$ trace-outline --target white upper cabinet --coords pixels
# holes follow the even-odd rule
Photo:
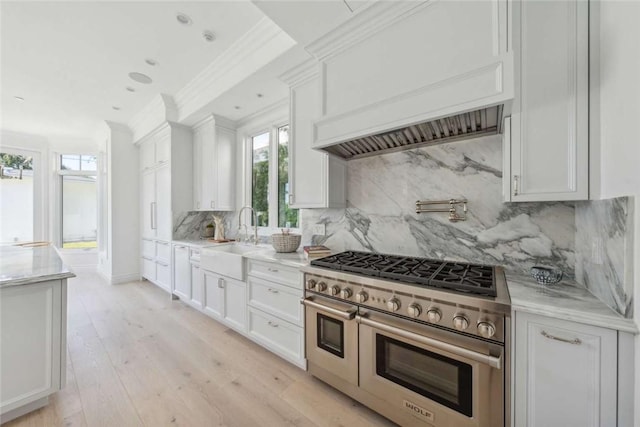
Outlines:
[[[514,23],[513,37],[516,56],[516,96],[512,111],[510,134],[505,134],[505,153],[511,153],[504,159],[505,201],[534,201],[583,200],[588,198],[588,153],[589,149],[588,126],[588,49],[589,2],[572,0],[568,1],[514,1],[513,19]]]
[[[321,147],[457,113],[510,102],[513,97],[513,56],[508,43],[508,0],[489,0],[485,1],[469,1],[373,2],[360,8],[352,19],[306,47],[320,62],[320,116],[314,121],[313,136],[314,146]]]
[[[346,164],[343,160],[330,156],[323,152],[313,149],[313,123],[320,115],[320,82],[318,72],[318,65],[316,61],[310,61],[286,73],[281,79],[290,85],[290,122],[289,167],[290,199],[289,203],[292,208],[338,208],[346,206]]]
[[[233,211],[235,207],[234,199],[235,191],[235,170],[236,132],[232,125],[222,118],[213,116],[198,124],[194,129],[194,173],[193,177],[194,199],[193,209],[203,211]]]

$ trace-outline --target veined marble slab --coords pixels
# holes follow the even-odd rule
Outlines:
[[[35,247],[30,248],[17,246],[0,246],[0,287],[23,285],[51,280],[56,280],[69,278],[76,276],[64,264],[55,249],[51,246]]]
[[[255,252],[250,252],[243,255],[246,258],[261,261],[277,263],[283,265],[297,268],[308,265],[310,261],[305,258],[302,248],[295,252],[289,253],[279,253],[271,248],[265,248]]]
[[[586,288],[571,280],[566,280],[554,285],[540,285],[531,277],[507,273],[506,278],[511,300],[512,309],[516,311],[522,311],[580,323],[612,329],[637,334],[638,330],[633,320],[624,318],[597,298]]]

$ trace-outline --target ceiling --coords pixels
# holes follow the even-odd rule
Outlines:
[[[92,137],[102,120],[126,123],[159,93],[173,95],[262,18],[264,14],[250,1],[208,2],[0,2],[0,125],[2,129],[52,137]],[[240,115],[242,110],[232,109],[238,101],[229,95],[226,104],[216,106],[219,111],[229,111],[232,116]],[[141,72],[153,78],[152,84],[136,83],[127,76],[131,72]],[[253,97],[251,103],[261,105],[254,99],[260,88],[260,81],[254,81],[243,94]],[[284,88],[272,82],[266,90],[270,98],[281,96]],[[187,26],[177,23],[176,12],[183,12],[192,18],[193,23]],[[203,39],[202,30],[211,30],[217,37],[211,44]],[[144,62],[148,57],[158,62],[155,67]],[[126,86],[134,88],[135,92],[126,91]],[[15,96],[25,98],[20,102]],[[267,75],[275,74],[272,69]]]

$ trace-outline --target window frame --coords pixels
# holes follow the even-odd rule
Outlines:
[[[243,198],[244,202],[243,206],[252,206],[252,187],[253,155],[253,138],[265,133],[269,133],[269,162],[268,191],[268,227],[263,226],[257,227],[259,236],[270,236],[271,234],[280,233],[283,227],[278,227],[278,156],[278,130],[285,126],[289,126],[289,132],[291,132],[291,127],[289,119],[281,119],[266,125],[255,127],[245,134],[244,141],[245,154],[244,161],[245,193]],[[300,214],[298,212],[298,227],[293,227],[289,228],[289,232],[300,234],[302,229]],[[250,211],[246,211],[242,220],[244,224],[252,224],[252,219]],[[289,181],[291,178],[291,160],[289,157],[288,166]],[[291,133],[288,143],[291,144]],[[271,225],[276,223],[276,227]]]

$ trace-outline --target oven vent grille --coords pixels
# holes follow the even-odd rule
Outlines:
[[[417,148],[424,146],[474,138],[482,136],[496,134],[501,131],[501,118],[503,109],[503,105],[499,105],[415,124],[402,128],[375,135],[366,136],[321,148],[325,151],[336,156],[349,160],[391,152]]]

